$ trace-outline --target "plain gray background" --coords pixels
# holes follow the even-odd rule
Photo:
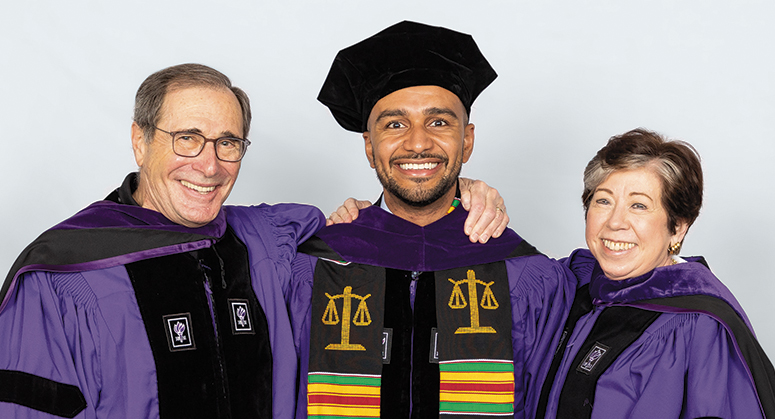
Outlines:
[[[0,4],[0,126],[3,137],[0,217],[5,221],[0,249],[0,267],[6,272],[19,252],[42,231],[111,192],[135,166],[129,138],[134,92],[146,76],[159,69],[184,62],[201,62],[223,71],[252,97],[254,116],[250,147],[229,204],[307,202],[329,213],[349,195],[374,200],[381,189],[364,156],[361,136],[342,130],[315,97],[337,51],[405,18],[472,34],[500,76],[475,102],[471,121],[476,124],[475,152],[462,174],[490,182],[506,197],[512,228],[551,257],[561,257],[585,243],[580,199],[582,168],[610,136],[641,126],[693,144],[702,155],[706,178],[705,203],[701,216],[689,231],[682,255],[705,255],[715,273],[731,288],[746,310],[767,353],[775,357],[775,331],[771,323],[775,286],[769,264],[775,202],[771,169],[775,152],[771,123],[775,108],[775,24],[775,3],[709,0],[677,1],[366,1],[142,1],[124,2],[35,0]]]

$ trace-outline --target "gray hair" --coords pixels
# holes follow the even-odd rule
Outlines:
[[[247,138],[250,127],[251,119],[250,103],[247,94],[241,89],[232,85],[230,79],[222,73],[205,65],[189,63],[172,66],[156,72],[146,78],[139,88],[135,98],[134,121],[143,131],[146,142],[150,142],[155,133],[155,127],[160,117],[160,111],[167,93],[177,89],[196,87],[226,88],[235,94],[242,110],[243,138]]]

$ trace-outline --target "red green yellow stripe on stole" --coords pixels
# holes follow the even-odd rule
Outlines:
[[[308,418],[313,419],[339,419],[344,418],[353,419],[378,418],[380,414],[380,393],[381,379],[380,375],[347,374],[322,372],[310,372],[308,376],[307,402]]]
[[[463,414],[472,415],[509,416],[513,415],[514,403],[514,372],[513,361],[501,360],[456,360],[452,361],[441,361],[439,365],[440,371],[440,414],[459,415]]]

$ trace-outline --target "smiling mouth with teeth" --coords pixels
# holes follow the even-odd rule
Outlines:
[[[404,164],[399,164],[399,167],[404,170],[429,170],[435,168],[440,163],[423,163],[419,164],[415,163],[402,163]]]
[[[635,243],[621,242],[617,242],[609,240],[602,239],[604,246],[610,250],[615,251],[629,250],[635,246]]]
[[[188,188],[196,191],[202,194],[205,194],[211,192],[215,190],[215,186],[205,187],[198,186],[186,181],[182,180],[181,183],[184,186]]]

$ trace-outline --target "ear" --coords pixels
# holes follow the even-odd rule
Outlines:
[[[475,134],[475,128],[474,124],[470,123],[464,128],[463,149],[463,158],[462,162],[465,163],[468,161],[473,151]]]
[[[370,138],[370,133],[367,131],[362,134],[364,140],[365,146],[365,153],[368,160],[371,168],[375,168],[372,145]]]
[[[689,227],[687,223],[683,220],[679,220],[676,226],[675,232],[672,236],[669,245],[673,245],[673,244],[682,242]]]
[[[145,140],[144,131],[136,124],[138,123],[133,122],[131,128],[131,138],[132,146],[136,162],[139,168],[143,166],[144,158],[147,152],[148,145]]]

